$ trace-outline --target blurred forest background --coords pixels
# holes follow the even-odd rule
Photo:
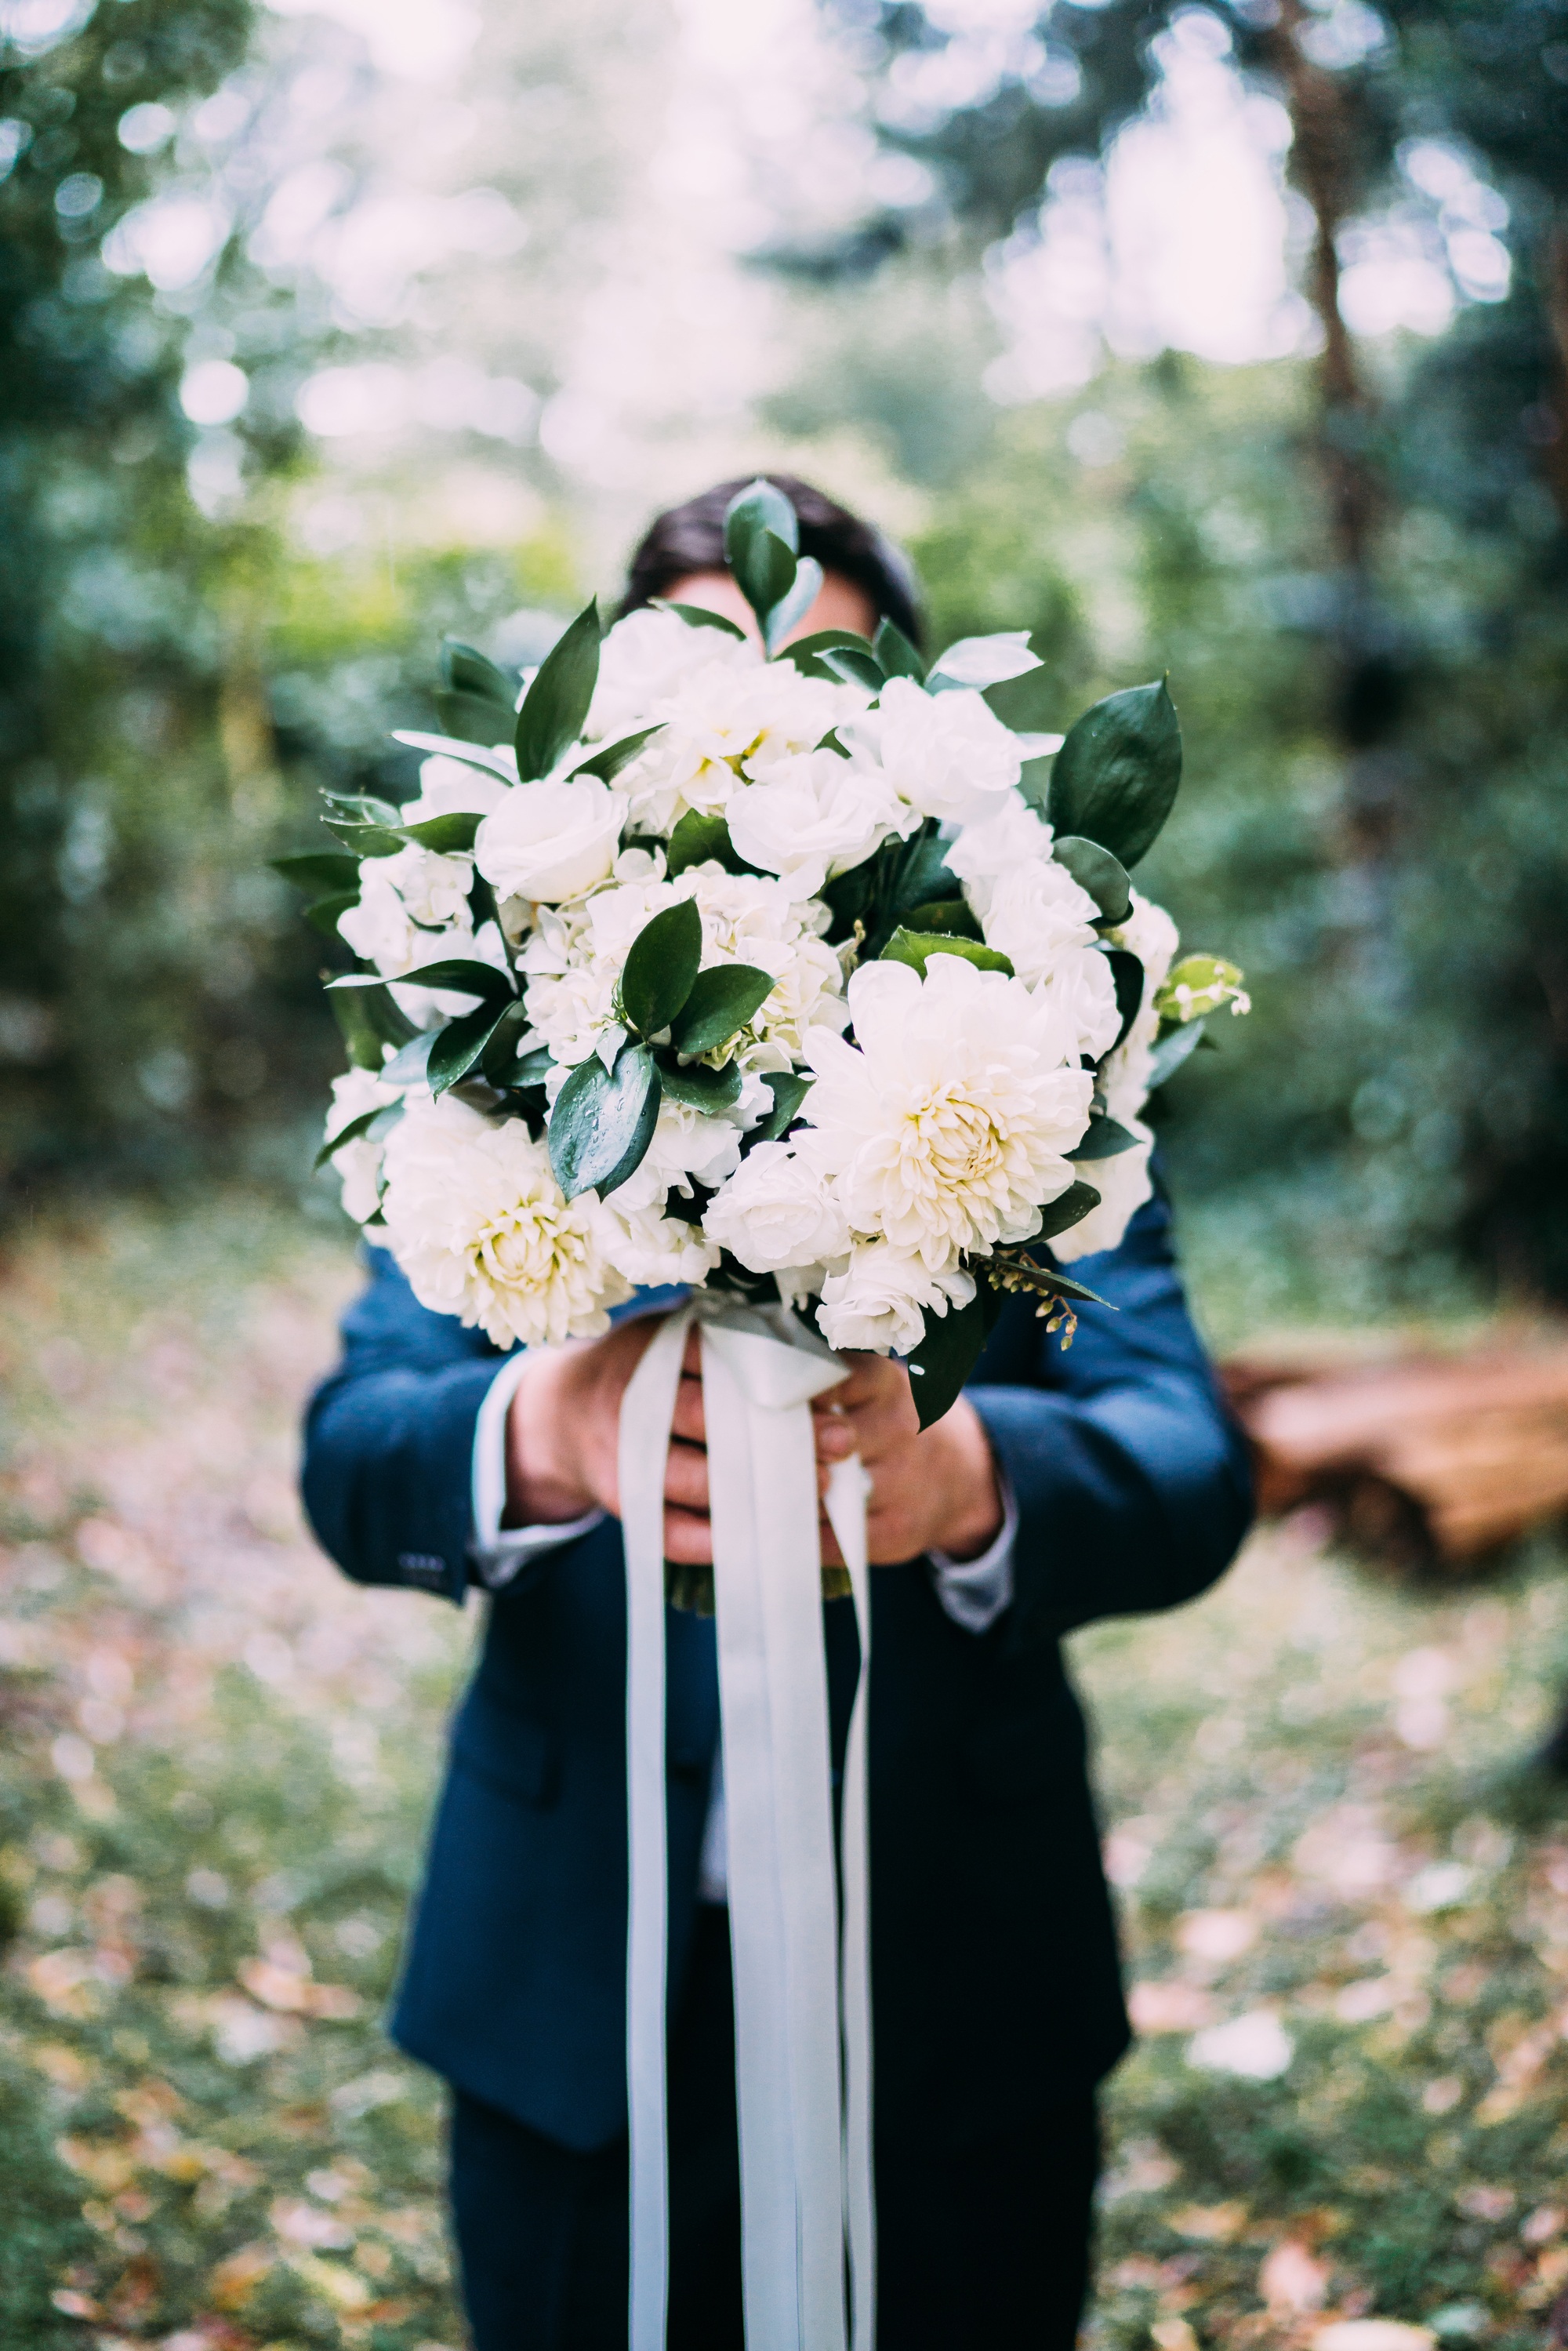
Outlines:
[[[1560,0],[1215,0],[1208,5],[1021,0],[537,0],[525,11],[465,0],[0,0],[0,1170],[12,1202],[81,1177],[172,1184],[223,1169],[298,1193],[335,1039],[316,985],[323,953],[265,860],[314,839],[318,787],[401,778],[390,726],[428,724],[434,643],[449,628],[513,663],[536,658],[586,590],[612,595],[624,553],[653,507],[729,471],[786,462],[870,511],[910,544],[928,585],[933,635],[1029,622],[1063,725],[1094,695],[1168,669],[1188,743],[1186,796],[1147,876],[1195,946],[1222,946],[1247,966],[1258,1009],[1171,1090],[1171,1167],[1199,1249],[1223,1246],[1247,1320],[1312,1306],[1351,1314],[1568,1291],[1568,10]]]

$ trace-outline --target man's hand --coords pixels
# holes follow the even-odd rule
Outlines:
[[[890,1359],[861,1354],[844,1382],[812,1405],[821,1492],[835,1462],[857,1452],[872,1483],[868,1516],[869,1557],[873,1564],[897,1564],[937,1549],[956,1558],[978,1556],[1000,1531],[1003,1510],[988,1441],[975,1409],[962,1397],[930,1430],[920,1431],[906,1369]],[[507,1416],[508,1525],[570,1521],[596,1507],[619,1517],[618,1428],[623,1392],[658,1323],[644,1318],[541,1357],[522,1380]],[[712,1548],[698,1334],[694,1329],[687,1341],[665,1479],[665,1555],[679,1564],[709,1563]],[[823,1560],[841,1565],[838,1546],[823,1523]]]

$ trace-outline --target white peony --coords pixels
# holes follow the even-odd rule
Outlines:
[[[741,858],[782,878],[796,900],[816,896],[829,877],[852,869],[870,855],[891,831],[909,831],[914,819],[879,770],[869,769],[827,749],[783,758],[768,768],[764,779],[737,795],[728,804],[729,837]]]
[[[567,1203],[552,1174],[547,1145],[534,1143],[521,1120],[494,1124],[447,1094],[435,1101],[413,1099],[386,1144],[383,1209],[389,1245],[422,1304],[480,1328],[497,1345],[538,1344],[599,1333],[608,1327],[607,1309],[630,1296],[630,1285],[607,1256],[602,1208],[591,1194]]]
[[[581,895],[610,877],[617,856],[627,801],[595,777],[582,777],[565,781],[531,783],[512,789],[479,827],[475,846],[476,863],[499,896],[558,904]]]
[[[758,1144],[706,1210],[704,1224],[709,1238],[758,1274],[826,1265],[846,1254],[852,1243],[848,1222],[822,1172],[781,1141]]]
[[[847,1267],[830,1275],[823,1284],[817,1322],[833,1348],[908,1354],[925,1336],[925,1309],[931,1308],[941,1313],[970,1303],[977,1289],[972,1276],[955,1268],[934,1274],[918,1252],[896,1249],[882,1240],[857,1246]]]
[[[501,778],[457,758],[435,754],[421,762],[419,798],[402,804],[402,814],[405,822],[415,822],[451,813],[488,814],[512,788]]]
[[[960,1252],[1027,1238],[1039,1228],[1040,1207],[1067,1188],[1076,1172],[1065,1155],[1080,1141],[1087,1122],[1092,1081],[1067,1061],[1060,1022],[1016,978],[979,970],[959,956],[932,955],[924,979],[909,966],[883,960],[862,967],[850,981],[849,1003],[859,1050],[819,1031],[807,1040],[807,1056],[818,1077],[805,1108],[813,1126],[809,1155],[830,1175],[853,1231],[885,1238],[898,1250],[916,1252],[933,1275],[951,1269]]]
[[[733,637],[723,630],[688,624],[673,613],[642,609],[616,622],[602,639],[598,679],[583,733],[590,740],[610,742],[619,740],[650,724],[653,705],[675,693],[690,672],[709,665],[744,670],[761,666],[761,649],[749,640]]]
[[[839,737],[855,758],[882,769],[896,793],[922,815],[960,824],[977,820],[995,807],[998,798],[1018,786],[1022,765],[1018,740],[993,714],[977,691],[965,688],[930,696],[910,678],[893,678],[883,687],[877,709],[839,723]]]
[[[361,1225],[376,1214],[379,1206],[384,1143],[363,1134],[342,1146],[329,1161],[341,1183],[341,1204],[346,1214]],[[367,1112],[390,1108],[402,1099],[397,1090],[384,1085],[373,1071],[354,1066],[332,1081],[332,1102],[326,1121],[324,1140],[329,1140]]]

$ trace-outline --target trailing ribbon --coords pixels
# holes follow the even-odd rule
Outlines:
[[[862,1660],[845,1757],[841,1819],[842,1932],[836,1887],[812,1398],[846,1376],[844,1364],[791,1315],[702,1293],[659,1329],[627,1388],[620,1425],[620,1481],[628,1591],[628,1780],[629,1818],[628,2074],[631,2136],[631,2351],[663,2351],[667,2298],[668,2189],[665,2115],[666,1898],[664,1478],[682,1359],[692,1322],[699,1323],[708,1454],[736,2019],[745,2323],[749,2351],[872,2351],[874,2319],[865,1713],[871,1635],[863,1472],[857,1458],[834,1468],[825,1507],[850,1573]],[[846,2243],[852,2322],[845,2328]]]

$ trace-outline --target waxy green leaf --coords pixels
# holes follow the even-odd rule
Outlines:
[[[304,919],[324,937],[337,937],[340,935],[339,926],[342,914],[360,903],[360,893],[357,887],[351,891],[333,893],[316,901],[304,910]]]
[[[748,1140],[766,1141],[782,1139],[798,1115],[813,1082],[811,1078],[801,1072],[763,1072],[763,1081],[774,1096],[774,1108],[752,1133]]]
[[[571,770],[573,777],[592,776],[608,784],[638,757],[652,737],[660,731],[660,725],[653,725],[594,751]]]
[[[1120,1018],[1119,1030],[1109,1050],[1113,1051],[1124,1040],[1142,1006],[1146,978],[1145,968],[1140,959],[1127,949],[1111,949],[1108,954]]]
[[[760,1007],[775,985],[773,975],[758,967],[737,963],[718,965],[698,972],[680,1013],[671,1023],[672,1043],[680,1053],[693,1057],[716,1050],[738,1031]]]
[[[1102,1195],[1093,1186],[1076,1179],[1063,1193],[1043,1207],[1041,1229],[1030,1238],[1030,1247],[1047,1241],[1080,1222],[1100,1205]]]
[[[294,852],[270,860],[271,868],[296,887],[308,891],[357,893],[359,879],[358,862],[345,852]]]
[[[1126,920],[1131,912],[1130,882],[1119,860],[1097,842],[1071,833],[1054,840],[1053,856],[1096,904],[1101,923],[1115,925]]]
[[[908,911],[907,926],[911,931],[983,940],[983,929],[967,903],[962,896],[925,903]]]
[[[821,665],[838,681],[864,687],[874,695],[879,694],[887,678],[873,651],[847,644],[840,644],[824,650],[821,657]]]
[[[443,638],[439,658],[439,671],[442,687],[448,692],[462,692],[499,705],[508,714],[514,710],[517,699],[517,682],[485,654],[453,636]]]
[[[797,640],[783,649],[779,657],[791,663],[805,674],[826,680],[831,680],[834,674],[823,665],[823,657],[828,651],[840,647],[868,654],[872,649],[867,640],[856,632],[841,628],[831,628]]]
[[[1151,1091],[1166,1081],[1206,1040],[1207,1020],[1201,1017],[1176,1028],[1160,1037],[1153,1049],[1148,1082]]]
[[[645,1155],[656,1123],[661,1090],[660,1078],[651,1052],[642,1045],[623,1045],[612,1070],[608,1071],[596,1055],[574,1068],[558,1096],[549,1128],[550,1160],[558,1181],[568,1200],[592,1187],[607,1196],[635,1171]]]
[[[715,629],[742,642],[746,640],[746,632],[728,617],[703,607],[682,603],[672,603],[654,598],[652,601],[654,609],[671,611],[691,626]]]
[[[1096,1113],[1091,1117],[1085,1135],[1076,1149],[1067,1154],[1067,1158],[1075,1164],[1091,1163],[1114,1156],[1137,1146],[1139,1139],[1116,1121],[1103,1114]]]
[[[488,747],[506,742],[512,734],[516,722],[512,703],[497,701],[470,694],[437,688],[433,696],[441,725],[451,738]]]
[[[728,872],[754,872],[735,852],[724,815],[688,810],[678,821],[666,846],[666,872],[672,880],[692,866],[717,861]]]
[[[706,1113],[716,1113],[730,1108],[740,1096],[742,1079],[739,1065],[732,1061],[716,1069],[700,1061],[681,1065],[668,1049],[661,1049],[656,1057],[663,1091],[674,1099]]]
[[[397,985],[436,988],[468,994],[490,1002],[511,1003],[517,994],[507,976],[493,966],[470,959],[447,958],[399,977]],[[372,987],[383,984],[377,975],[344,975],[327,983],[331,989],[341,989]]]
[[[580,734],[593,696],[600,662],[601,631],[596,601],[591,600],[548,654],[528,688],[516,720],[515,743],[519,778],[524,782],[546,777]]]
[[[897,960],[912,967],[925,976],[929,957],[944,954],[958,956],[984,971],[999,972],[1008,977],[1013,976],[1015,967],[1004,954],[968,938],[938,934],[918,933],[900,925],[882,951],[881,959]]]
[[[777,654],[789,636],[807,616],[821,592],[824,582],[823,569],[816,559],[808,556],[797,558],[791,584],[769,610],[762,622],[765,651],[770,658]]]
[[[923,684],[926,674],[925,664],[917,649],[891,620],[883,618],[879,624],[872,647],[885,676],[905,676]]]
[[[984,1298],[978,1294],[964,1308],[950,1306],[944,1315],[928,1307],[925,1311],[925,1335],[907,1359],[911,1378],[911,1391],[922,1429],[929,1427],[951,1408],[982,1353],[988,1333],[988,1320]]]
[[[1134,867],[1155,841],[1169,814],[1179,788],[1182,766],[1181,737],[1175,706],[1163,680],[1117,693],[1096,704],[1075,723],[1055,758],[1048,792],[1047,813],[1057,834],[1082,836],[1108,849],[1128,869]]]
[[[697,977],[702,950],[702,921],[694,899],[684,900],[654,915],[642,929],[630,950],[622,977],[621,1001],[629,1026],[645,1040],[671,1026],[685,1006]]]
[[[438,1095],[476,1071],[496,1028],[507,1019],[509,1007],[499,1010],[492,1001],[446,1024],[437,1034],[428,1055],[425,1076],[433,1095]]]
[[[476,812],[454,811],[403,825],[401,830],[405,839],[434,853],[450,855],[471,852],[482,818]]]

